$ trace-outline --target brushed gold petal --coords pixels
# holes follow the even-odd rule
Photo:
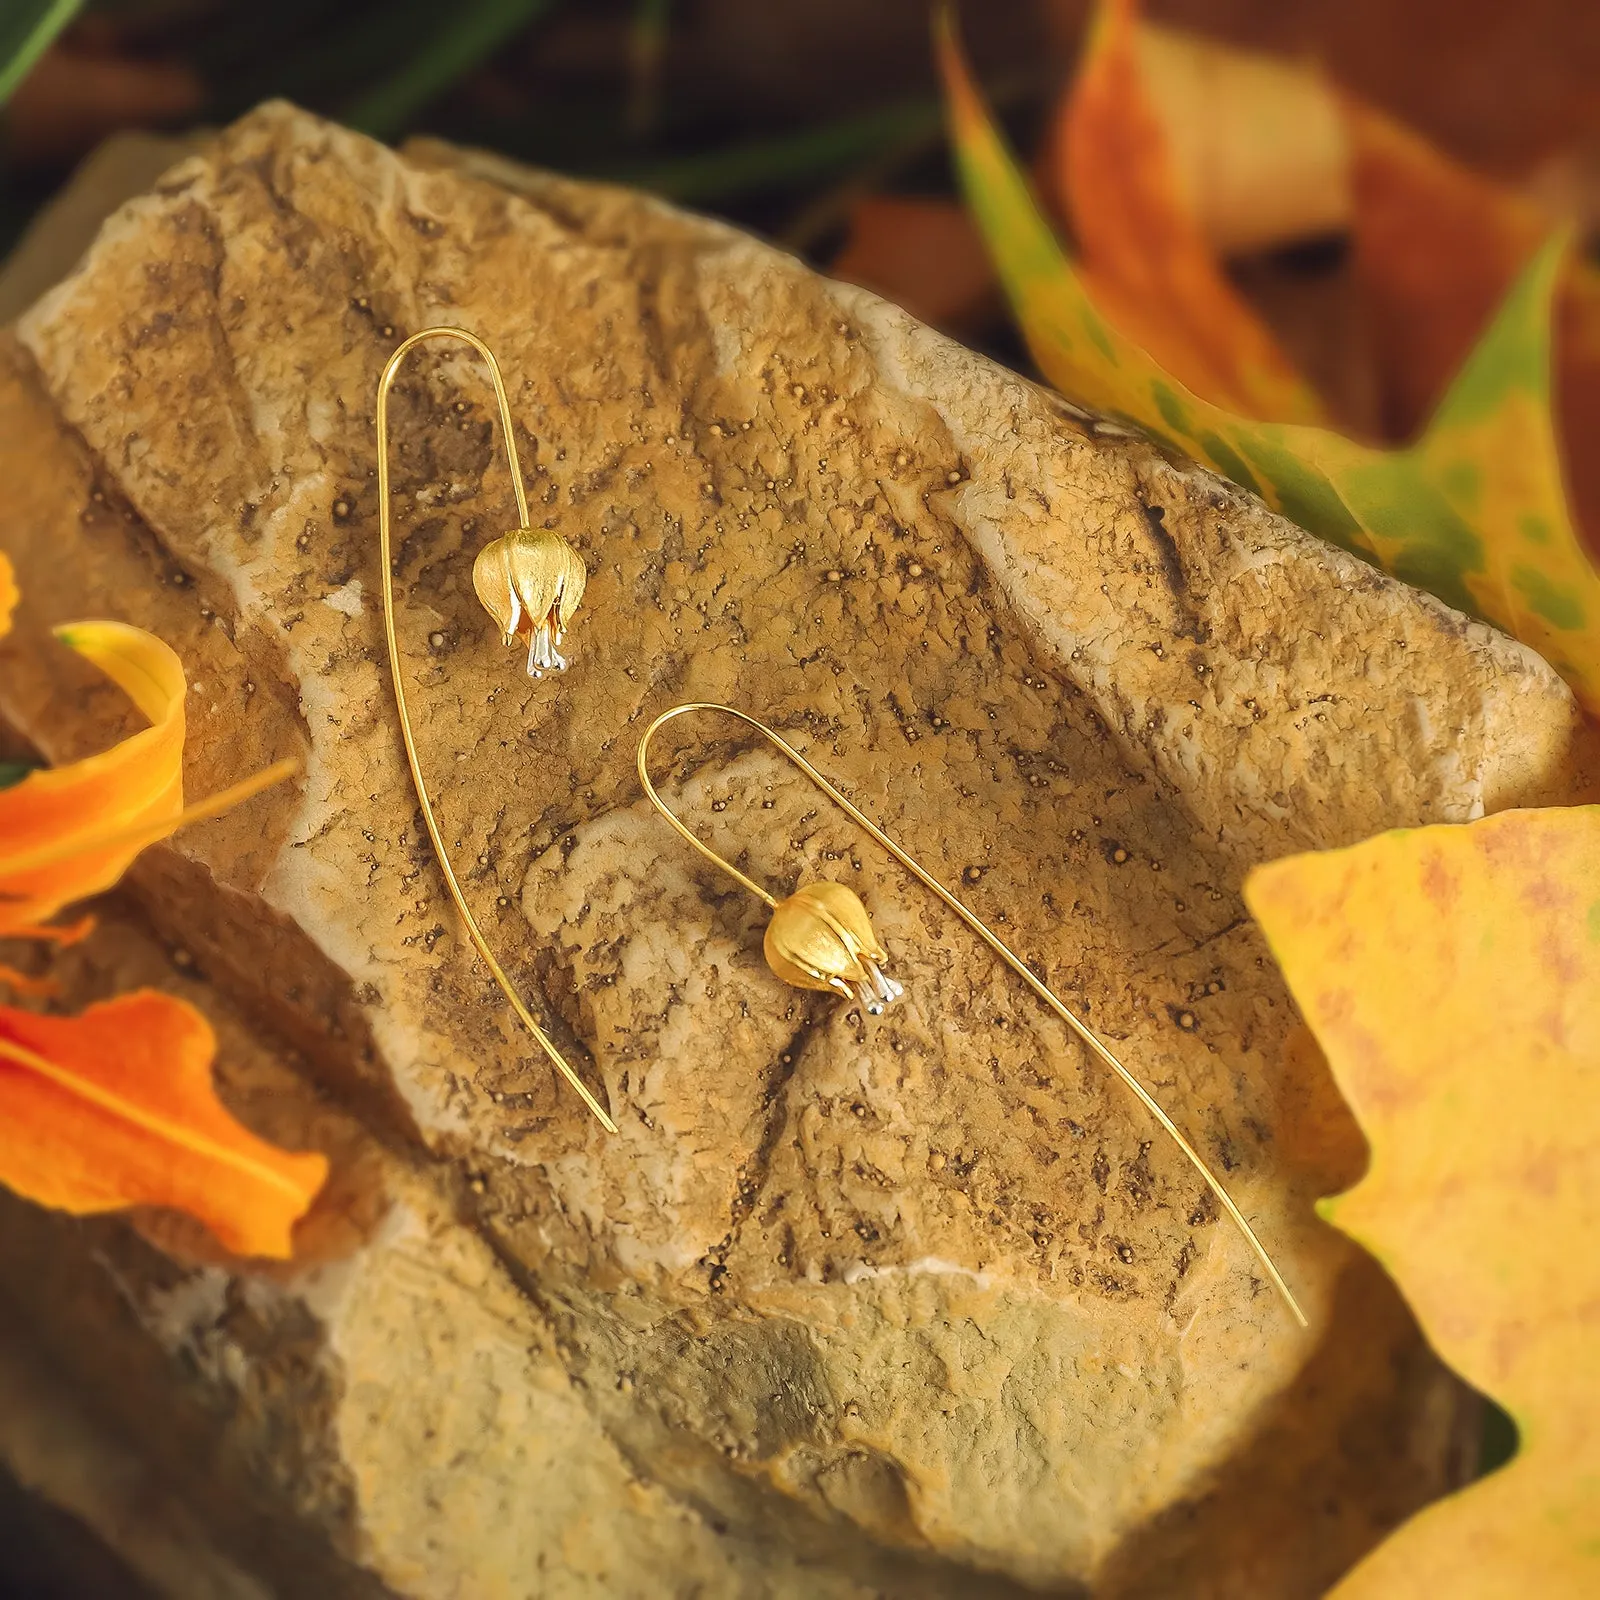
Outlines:
[[[531,627],[536,627],[556,612],[556,624],[563,631],[577,608],[586,585],[587,571],[580,557],[563,537],[552,530],[520,529],[504,537],[512,589],[521,602]]]
[[[512,588],[511,576],[506,558],[506,541],[501,537],[484,546],[475,559],[472,574],[473,585],[480,602],[499,627],[503,642],[510,644],[516,635],[521,618],[521,605]]]

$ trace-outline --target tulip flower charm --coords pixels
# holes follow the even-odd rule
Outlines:
[[[577,610],[586,585],[586,570],[581,557],[564,538],[550,530],[523,527],[495,539],[480,551],[473,566],[473,586],[480,601],[495,620],[507,645],[520,635],[529,641],[528,674],[537,680],[547,671],[563,671],[568,662],[558,653],[565,632]]]
[[[860,1004],[869,1014],[879,1015],[904,992],[902,986],[883,972],[882,964],[887,958],[860,898],[846,886],[831,880],[805,885],[776,905],[764,938],[764,952],[770,968],[782,980],[797,987],[837,993]]]

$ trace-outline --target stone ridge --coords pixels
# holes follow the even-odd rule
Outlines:
[[[1455,1394],[1377,1273],[1311,1217],[1308,1200],[1351,1177],[1347,1125],[1237,895],[1251,862],[1376,831],[1586,792],[1589,739],[1560,681],[1522,648],[1314,541],[1215,479],[1082,421],[1040,389],[749,238],[647,200],[428,145],[410,159],[277,104],[248,116],[110,220],[84,262],[0,347],[0,461],[20,494],[0,516],[30,607],[0,690],[5,718],[54,757],[110,735],[118,703],[39,643],[46,621],[100,611],[158,627],[190,663],[192,793],[297,752],[306,780],[149,857],[136,880],[153,922],[353,1116],[392,1208],[343,1243],[337,1295],[311,1269],[276,1286],[314,1332],[252,1352],[276,1436],[296,1437],[343,1489],[323,1503],[261,1502],[401,1595],[566,1593],[742,1593],[977,1592],[973,1584],[1163,1594],[1172,1571],[1259,1574],[1261,1592],[1310,1596],[1453,1473]],[[1123,1089],[1037,1012],[964,930],[773,756],[710,718],[661,743],[682,811],[750,874],[784,891],[805,874],[839,876],[864,896],[908,995],[882,1020],[780,986],[761,963],[759,905],[692,857],[639,799],[633,749],[649,716],[682,698],[726,701],[768,718],[1018,945],[1107,1036],[1226,1177],[1316,1319],[1298,1336],[1191,1173]],[[410,790],[386,675],[376,552],[373,389],[398,339],[444,321],[484,336],[505,367],[537,524],[561,528],[590,568],[565,677],[530,684],[472,598],[471,554],[514,520],[488,386],[468,355],[422,354],[395,395],[396,586],[419,745],[458,870],[490,940],[610,1105],[622,1131],[608,1139],[520,1034],[459,933]],[[315,1418],[270,1373],[310,1360],[326,1380]],[[215,1401],[162,1324],[184,1404]],[[271,1477],[266,1453],[241,1439],[239,1483]]]

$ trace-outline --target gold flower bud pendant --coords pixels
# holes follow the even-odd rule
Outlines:
[[[528,641],[527,673],[536,680],[546,672],[564,670],[568,662],[558,653],[566,630],[578,608],[586,585],[585,563],[568,542],[553,530],[522,527],[493,540],[480,551],[473,566],[473,585],[478,598],[497,623],[507,646],[520,636]]]
[[[878,1015],[904,992],[902,986],[883,972],[882,964],[888,959],[859,897],[849,888],[835,881],[821,881],[803,886],[776,905],[762,944],[770,969],[782,980],[797,987],[837,993],[862,1005],[869,1014]]]

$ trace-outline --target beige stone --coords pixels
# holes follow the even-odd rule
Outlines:
[[[292,1592],[410,1595],[1020,1593],[1310,1595],[1459,1471],[1463,1402],[1378,1273],[1313,1218],[1309,1202],[1359,1171],[1359,1147],[1238,897],[1252,862],[1400,826],[1586,794],[1592,751],[1566,689],[1528,651],[1309,538],[1217,480],[1084,419],[1016,376],[740,234],[639,198],[428,145],[407,156],[269,105],[112,217],[85,261],[0,348],[0,534],[27,596],[0,683],[4,717],[55,759],[126,726],[118,698],[42,637],[48,621],[107,612],[159,629],[189,663],[192,794],[294,753],[305,779],[145,857],[131,881],[159,939],[199,967],[201,1004],[233,1018],[242,1095],[336,1153],[336,1180],[295,1270],[168,1266],[111,1223],[75,1229],[17,1208],[0,1282],[18,1300],[42,1251],[63,1265],[28,1314],[66,1372],[129,1363],[113,1426],[134,1451],[173,1413],[204,1418],[204,1450],[149,1449],[176,1494],[205,1479],[206,1533],[241,1571]],[[837,876],[862,893],[908,995],[882,1019],[778,984],[761,961],[761,906],[690,854],[640,799],[633,752],[650,715],[685,697],[726,701],[769,719],[1047,974],[1122,1054],[1225,1177],[1313,1317],[1300,1334],[1195,1176],[1128,1094],[939,906],[773,754],[724,721],[678,722],[660,743],[674,801],[710,841],[778,893],[808,874]],[[520,1032],[458,928],[410,791],[384,660],[376,537],[373,387],[401,336],[446,321],[482,334],[505,366],[537,522],[561,528],[590,569],[564,677],[531,683],[472,597],[472,553],[515,521],[489,391],[469,354],[423,352],[396,388],[397,591],[418,741],[454,858],[489,939],[620,1123],[608,1137]],[[136,927],[83,954],[89,988],[160,954]],[[108,1273],[126,1314],[103,1340],[82,1333]]]

